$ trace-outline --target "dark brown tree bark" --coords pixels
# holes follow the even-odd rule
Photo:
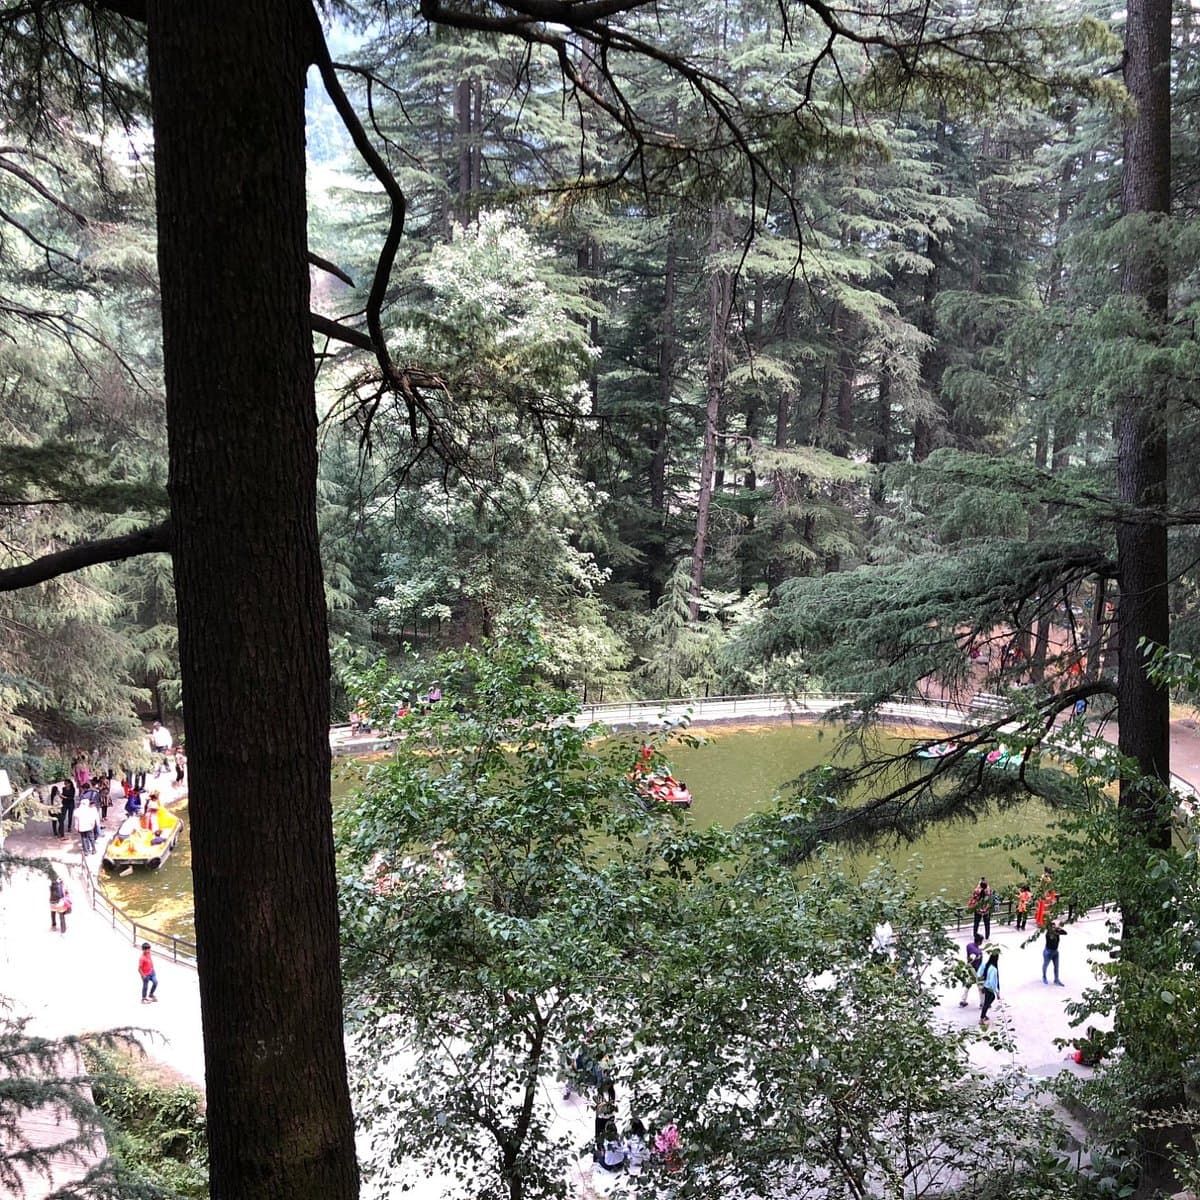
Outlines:
[[[926,254],[932,265],[923,280],[923,296],[918,326],[931,340],[930,346],[922,355],[920,375],[923,388],[934,403],[940,402],[942,379],[945,368],[945,357],[937,338],[937,323],[934,306],[940,287],[940,271],[943,253],[939,240],[931,234],[927,237]],[[935,427],[928,418],[918,417],[913,424],[913,459],[917,462],[923,461],[935,448]]]
[[[1104,577],[1098,577],[1095,584],[1093,599],[1093,607],[1086,645],[1086,661],[1084,669],[1084,679],[1091,683],[1099,678],[1104,648],[1106,627],[1105,618],[1108,590],[1108,580]]]
[[[357,1173],[345,1066],[329,775],[327,630],[316,525],[316,421],[308,311],[304,129],[305,70],[313,54],[314,15],[305,0],[151,0],[148,13],[169,449],[169,478],[181,668],[187,715],[196,921],[205,1048],[212,1196],[217,1200],[335,1200],[357,1196]],[[234,827],[257,831],[253,857],[230,838]]]
[[[666,506],[666,476],[670,406],[675,388],[675,368],[677,356],[675,321],[677,264],[677,251],[674,233],[668,229],[664,273],[663,311],[657,367],[658,371],[658,409],[651,437],[651,456],[649,472],[650,506],[665,522]]]
[[[1167,535],[1162,523],[1130,521],[1118,526],[1118,577],[1120,593],[1119,660],[1119,745],[1122,753],[1136,760],[1143,776],[1165,782],[1169,766],[1169,698],[1166,689],[1148,679],[1143,641],[1166,646],[1169,635]],[[1170,202],[1170,0],[1132,0],[1127,9],[1125,79],[1135,111],[1126,128],[1122,204],[1124,217],[1166,218]],[[1163,509],[1167,499],[1167,432],[1163,390],[1148,384],[1124,399],[1117,417],[1117,481],[1120,500],[1143,509]],[[1166,330],[1168,269],[1161,247],[1148,245],[1144,227],[1131,236],[1131,249],[1123,274],[1122,292],[1145,312],[1152,343]],[[1159,827],[1153,804],[1134,780],[1122,783],[1121,805],[1150,823],[1145,832],[1157,842],[1169,843],[1169,831]]]
[[[1131,520],[1117,526],[1119,752],[1137,764],[1137,777],[1121,779],[1119,804],[1145,848],[1165,849],[1171,844],[1170,805],[1163,800],[1169,777],[1169,696],[1166,688],[1150,679],[1146,667],[1147,646],[1168,644],[1169,621],[1167,534],[1162,522]],[[1171,0],[1131,0],[1127,7],[1124,76],[1134,112],[1126,124],[1121,209],[1128,226],[1122,292],[1143,323],[1147,354],[1166,332],[1168,297],[1168,266],[1162,230],[1170,205],[1170,86]],[[1178,919],[1159,900],[1147,903],[1140,885],[1121,888],[1122,960],[1131,967],[1118,1017],[1128,1059],[1141,1068],[1143,1090],[1135,1102],[1146,1109],[1169,1108],[1181,1102],[1180,1081],[1162,1053],[1154,1053],[1159,1034],[1140,1013],[1142,984],[1136,981],[1137,970],[1154,972],[1162,923]],[[1123,399],[1116,420],[1117,486],[1120,500],[1143,511],[1161,511],[1167,503],[1168,463],[1165,388],[1143,367],[1140,380]],[[1138,1195],[1153,1196],[1172,1179],[1167,1148],[1171,1132],[1150,1121],[1140,1123],[1135,1134],[1140,1169]]]
[[[854,315],[841,307],[837,328],[837,334],[840,345],[837,362],[836,430],[830,448],[839,455],[848,456],[853,442],[854,424],[854,387],[857,367],[853,344],[857,334],[858,322]]]

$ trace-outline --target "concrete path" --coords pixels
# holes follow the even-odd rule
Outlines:
[[[167,1073],[204,1088],[204,1064],[198,984],[195,970],[156,955],[159,1002],[142,1005],[138,969],[140,948],[89,906],[85,872],[99,869],[99,854],[83,860],[78,832],[57,840],[46,821],[34,821],[7,837],[4,848],[12,855],[42,862],[66,881],[74,905],[64,933],[51,931],[48,902],[49,876],[34,867],[16,869],[7,880],[0,880],[0,994],[11,1000],[15,1014],[30,1017],[27,1032],[51,1038],[112,1030],[128,1030],[137,1038],[149,1058],[167,1068]],[[82,1177],[88,1165],[60,1156],[51,1182],[39,1177],[26,1180],[17,1193],[0,1190],[0,1195],[40,1200],[57,1188]],[[34,1113],[26,1134],[42,1144],[65,1137]],[[173,799],[174,787],[152,778],[150,785]],[[109,834],[121,823],[116,809],[109,809]]]

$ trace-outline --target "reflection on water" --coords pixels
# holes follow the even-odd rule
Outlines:
[[[698,730],[707,742],[701,747],[673,746],[669,754],[676,776],[686,781],[694,797],[692,819],[701,824],[730,824],[768,805],[774,795],[805,771],[835,759],[839,738],[837,729],[811,725],[776,724],[752,728]],[[923,890],[931,894],[945,888],[951,901],[963,904],[981,873],[1003,888],[1016,881],[1005,851],[980,849],[980,842],[1007,833],[1042,833],[1048,825],[1048,813],[1042,805],[1032,802],[983,821],[944,826],[913,845],[882,846],[878,854],[901,866],[917,855],[922,861],[919,878]],[[134,919],[147,921],[166,933],[194,938],[190,845],[184,804],[185,829],[167,863],[157,871],[137,867],[128,877],[105,876],[105,893]],[[342,795],[353,789],[355,772],[343,764],[335,776],[335,790]],[[880,744],[887,750],[903,749],[905,738],[883,737]],[[876,855],[857,855],[852,860],[866,869]]]

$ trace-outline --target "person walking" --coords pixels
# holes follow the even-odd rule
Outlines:
[[[1059,945],[1061,937],[1065,935],[1065,930],[1052,918],[1048,918],[1044,930],[1045,945],[1043,950],[1042,981],[1044,985],[1048,983],[1047,976],[1047,967],[1053,964],[1054,984],[1060,986],[1065,986],[1062,982],[1060,976],[1060,952]]]
[[[81,792],[87,785],[91,777],[91,770],[86,757],[81,751],[72,763],[72,776],[77,788]]]
[[[154,963],[151,952],[151,944],[144,941],[141,946],[141,954],[138,964],[138,968],[142,983],[142,1004],[156,1002],[157,977]]]
[[[1021,932],[1026,929],[1029,912],[1029,906],[1032,900],[1032,892],[1028,882],[1024,882],[1019,889],[1016,901],[1016,909],[1015,930]]]
[[[60,840],[64,835],[62,824],[63,816],[61,788],[57,785],[53,785],[51,791],[47,806],[51,822],[53,835]]]
[[[64,835],[72,831],[77,794],[74,779],[69,777],[63,784],[62,793],[62,805],[61,828]]]
[[[182,785],[184,781],[186,766],[186,758],[183,748],[177,748],[174,753],[175,777],[175,786],[178,787]]]
[[[66,916],[71,910],[72,905],[68,889],[63,881],[54,877],[49,886],[49,900],[52,931],[59,930],[63,935],[66,931]]]
[[[162,756],[161,766],[156,764],[154,772],[155,776],[171,770],[169,758],[173,743],[173,738],[170,730],[159,721],[154,721],[150,737],[151,751]]]
[[[99,817],[94,801],[88,797],[81,806],[77,815],[77,827],[80,835],[82,852],[85,856],[94,853],[96,848],[96,831]]]
[[[985,877],[981,877],[979,884],[972,893],[967,906],[968,910],[973,912],[973,938],[978,944],[981,921],[984,927],[984,941],[990,939],[990,930],[991,916],[994,900],[994,895]]]
[[[971,979],[964,988],[959,1003],[960,1008],[967,1006],[971,988],[979,985],[978,973],[984,959],[983,950],[974,938],[965,948],[966,961],[971,971]]]
[[[992,1005],[999,996],[1000,989],[998,971],[998,963],[1000,952],[999,948],[993,948],[989,953],[985,965],[980,968],[978,975],[983,998],[980,1016],[980,1024],[985,1026],[989,1023],[988,1014]]]

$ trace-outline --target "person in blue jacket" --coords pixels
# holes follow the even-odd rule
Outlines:
[[[988,1025],[988,1013],[991,1006],[998,997],[1000,989],[998,970],[998,963],[1000,951],[997,947],[990,950],[987,960],[978,972],[983,999],[980,1018],[980,1024]]]

